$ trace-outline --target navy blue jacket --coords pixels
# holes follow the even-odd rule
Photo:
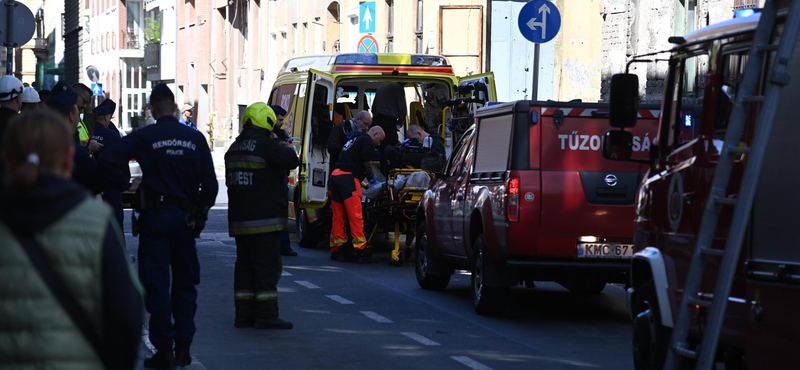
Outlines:
[[[76,135],[74,139],[75,152],[73,158],[74,163],[72,177],[73,180],[88,190],[93,194],[99,194],[106,188],[107,183],[101,174],[96,164],[92,159],[87,150],[80,141]]]
[[[194,204],[210,207],[214,205],[218,190],[218,185],[210,150],[204,136],[198,131],[184,125],[171,115],[159,118],[156,123],[135,131],[117,141],[100,156],[100,165],[110,182],[115,181],[120,177],[121,165],[127,165],[129,160],[135,158],[140,165],[143,173],[142,183],[152,192],[174,198],[186,200]]]

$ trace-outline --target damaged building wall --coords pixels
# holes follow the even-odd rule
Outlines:
[[[609,97],[611,76],[616,73],[624,73],[627,63],[635,56],[671,49],[667,38],[678,35],[682,36],[702,27],[729,19],[733,16],[733,9],[764,4],[762,0],[602,0],[603,14],[602,34],[601,89],[601,100],[607,101]],[[640,95],[643,102],[661,102],[668,63],[661,61],[649,63],[633,63],[629,71],[638,75],[640,80]],[[694,67],[699,71],[706,71],[708,66],[701,63]],[[664,53],[648,59],[666,59],[670,54]],[[698,82],[703,83],[703,77],[701,72],[698,76]]]

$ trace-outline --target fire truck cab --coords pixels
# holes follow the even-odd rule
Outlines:
[[[638,189],[629,305],[634,325],[633,352],[636,369],[661,369],[682,297],[704,210],[709,201],[711,186],[731,111],[752,44],[759,14],[712,25],[671,41],[676,45],[670,52],[657,143],[651,150],[651,159],[644,161],[650,168]],[[798,113],[797,101],[800,96],[800,55],[795,44],[795,53],[789,64],[793,79],[781,91],[781,97],[761,174],[746,236],[729,298],[717,354],[717,361],[725,361],[725,369],[781,369],[798,367],[795,355],[800,347],[800,317],[796,313],[800,308],[800,246],[797,231],[800,222],[794,215],[800,207],[800,198],[796,192],[800,183],[797,160],[800,156]],[[611,125],[623,129],[605,132],[603,154],[608,158],[630,158],[630,134],[624,129],[635,126],[638,88],[628,76],[612,78]],[[708,259],[700,296],[712,298],[720,260]],[[759,114],[759,104],[751,104],[740,146],[750,146]],[[737,158],[726,197],[735,197],[748,159],[745,153]],[[712,247],[723,250],[731,223],[733,211],[721,216]],[[707,310],[697,305],[692,322],[690,339],[701,340],[706,324]],[[758,90],[762,90],[776,55],[773,50],[760,70]],[[697,104],[701,113],[695,118],[680,112],[686,104]],[[772,42],[777,43],[781,35],[774,35]],[[779,26],[783,21],[782,12],[778,17]]]

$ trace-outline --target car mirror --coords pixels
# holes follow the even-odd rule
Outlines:
[[[634,127],[636,124],[638,110],[639,96],[639,85],[638,76],[634,74],[616,74],[612,76],[610,96],[610,116],[609,114],[610,125],[615,128],[627,128]]]
[[[616,160],[628,160],[631,158],[633,150],[633,137],[632,132],[616,130],[608,130],[603,136],[603,157],[607,159]]]

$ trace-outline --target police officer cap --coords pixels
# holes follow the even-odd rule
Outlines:
[[[0,78],[0,101],[7,101],[15,98],[19,96],[23,93],[24,88],[22,82],[17,78],[10,75],[6,75]]]
[[[116,104],[113,100],[109,99],[105,99],[96,107],[92,110],[99,116],[104,116],[113,114],[116,108]]]
[[[175,99],[173,93],[167,85],[163,83],[159,83],[161,84],[156,85],[151,92],[150,101],[157,100],[164,98],[171,100]]]
[[[281,106],[277,105],[272,105],[271,104],[270,109],[271,107],[276,116],[286,116],[287,113]]]
[[[56,108],[68,106],[77,104],[77,98],[78,96],[70,86],[62,82],[60,82],[53,88],[51,97],[45,102],[49,107]]]

